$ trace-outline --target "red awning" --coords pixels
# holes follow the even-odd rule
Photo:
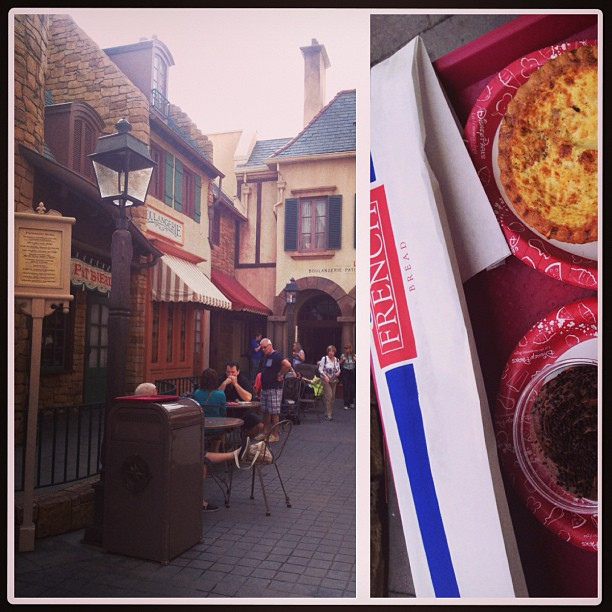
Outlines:
[[[234,278],[213,268],[211,271],[211,279],[217,288],[231,301],[233,310],[240,310],[268,316],[273,312],[258,300]]]

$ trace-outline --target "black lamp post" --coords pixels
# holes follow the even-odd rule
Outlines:
[[[295,331],[294,314],[294,307],[297,299],[298,287],[294,278],[292,277],[289,282],[285,287],[285,298],[287,306],[288,320],[288,345],[287,358],[291,361],[292,356]]]
[[[150,158],[147,145],[129,133],[132,129],[130,123],[123,118],[115,124],[116,133],[100,137],[94,153],[90,154],[102,200],[115,204],[118,208],[111,245],[111,262],[112,284],[109,299],[107,381],[104,426],[104,437],[102,445],[102,471],[94,502],[94,525],[86,531],[85,542],[102,545],[103,515],[103,501],[105,454],[105,444],[109,412],[115,398],[125,394],[125,379],[131,306],[130,271],[133,252],[132,240],[125,211],[126,207],[143,205],[145,200],[152,173],[156,163]]]

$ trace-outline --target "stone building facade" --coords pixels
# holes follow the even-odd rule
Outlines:
[[[130,49],[103,50],[65,14],[16,14],[14,18],[15,148],[15,167],[14,211],[32,212],[41,201],[46,208],[77,219],[73,232],[71,290],[74,297],[68,315],[50,324],[50,317],[45,317],[43,356],[40,379],[40,407],[65,406],[105,401],[105,362],[108,344],[105,332],[111,271],[110,243],[115,226],[116,207],[102,203],[87,155],[93,152],[99,136],[116,132],[115,123],[124,116],[132,126],[131,134],[151,147],[163,148],[182,175],[191,172],[193,195],[202,210],[185,211],[175,194],[168,200],[150,190],[145,207],[130,207],[129,214],[134,253],[131,271],[131,306],[125,393],[131,393],[137,384],[150,377],[193,376],[207,364],[209,308],[231,309],[231,303],[210,282],[210,247],[207,209],[214,203],[213,181],[220,173],[212,163],[212,144],[178,106],[167,103],[160,114],[149,83],[140,87],[134,74],[143,74],[137,61],[132,74],[129,65],[122,66],[119,58],[129,56]],[[178,314],[173,349],[163,354],[184,357],[181,363],[166,360],[156,369],[152,367],[153,275],[169,254],[192,267],[211,295],[199,293],[196,298],[175,297]],[[30,351],[30,319],[16,308],[14,329],[15,359],[14,401],[17,412],[27,404]],[[156,209],[179,225],[183,236],[181,245],[154,231],[150,210]],[[160,41],[153,40],[131,46],[144,51],[146,63],[159,50],[172,62],[169,52]],[[101,283],[87,282],[76,270],[109,280]],[[193,338],[197,318],[199,343],[196,362]],[[157,301],[160,309],[170,308],[166,296]],[[45,350],[54,358],[45,363]],[[159,176],[165,171],[164,166],[155,170]]]

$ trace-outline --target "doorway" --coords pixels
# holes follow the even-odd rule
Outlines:
[[[306,363],[317,363],[326,353],[327,346],[333,344],[337,349],[337,357],[341,351],[341,326],[336,319],[342,314],[335,300],[326,294],[318,293],[307,299],[300,307],[297,316],[298,337],[306,356]]]
[[[108,318],[109,310],[108,297],[88,292],[86,326],[85,363],[83,390],[83,403],[96,403],[105,401],[106,395],[107,364],[108,352]]]

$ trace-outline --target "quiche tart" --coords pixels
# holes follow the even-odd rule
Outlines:
[[[598,239],[598,60],[596,46],[586,45],[562,53],[541,66],[516,91],[501,122],[498,140],[498,161],[500,180],[509,202],[517,213],[528,225],[546,238],[581,245]]]

